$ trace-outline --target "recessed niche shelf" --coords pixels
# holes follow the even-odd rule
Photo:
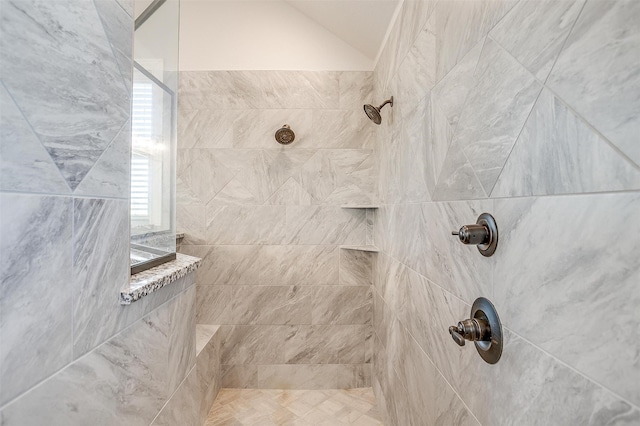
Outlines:
[[[340,246],[341,249],[348,250],[371,252],[375,253],[379,252],[379,250],[376,246],[372,245],[362,245],[358,246]]]
[[[344,205],[340,207],[344,209],[377,209],[380,207],[376,205]]]

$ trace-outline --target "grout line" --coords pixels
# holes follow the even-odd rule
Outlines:
[[[0,80],[0,84],[5,90],[15,107],[19,112],[26,124],[28,126],[32,133],[40,143],[43,148],[51,161],[59,173],[60,176],[65,185],[69,189],[69,193],[66,195],[74,193],[69,185],[69,183],[62,173],[62,172],[44,143],[42,141],[40,135],[36,132],[31,123],[27,118],[23,110],[22,110],[4,82],[5,81]]]
[[[562,365],[568,368],[611,394],[620,400],[632,406],[640,411],[640,407],[619,394],[583,373],[550,353],[544,349],[515,332],[510,328],[503,324],[503,327],[529,344],[533,347],[547,355]],[[442,291],[446,293],[465,304],[470,308],[470,304],[461,298],[430,279],[421,274],[389,254],[384,253],[384,255],[392,259],[424,278],[429,282],[437,287]],[[384,298],[380,296],[387,306],[392,314],[396,316],[395,312],[389,307]],[[406,330],[411,334],[408,329]],[[419,345],[421,349],[423,348]]]
[[[510,328],[503,325],[503,328],[507,329],[511,333],[538,350],[542,352],[558,363],[584,378],[588,381],[594,384],[621,401],[626,403],[640,412],[640,406],[635,404],[611,389],[577,369],[541,347],[527,339]]]
[[[4,405],[0,406],[0,412],[6,408],[11,404],[30,393],[50,380],[67,368],[74,364],[91,355],[98,349],[108,343],[113,339],[119,336],[127,331],[143,319],[162,307],[173,301],[178,297],[182,297],[185,292],[191,288],[191,286],[189,286],[155,308],[135,319],[133,322],[109,337],[105,338],[103,342],[95,346],[84,354],[61,367],[50,374],[46,377],[40,380],[27,389],[5,403]]]
[[[102,15],[96,3],[96,0],[93,0],[94,9],[100,23],[102,30],[102,32],[109,46],[113,60],[120,76],[121,81],[130,100],[130,109],[133,97],[132,89],[127,86],[125,78],[114,46],[111,39],[108,34]],[[116,3],[117,7],[122,10],[124,14],[128,17],[130,22],[133,24],[133,19],[122,7],[117,0],[110,0],[115,3]],[[132,55],[133,55],[133,45],[134,31],[132,24],[131,31]],[[131,72],[133,73],[133,56],[132,58],[132,68]]]

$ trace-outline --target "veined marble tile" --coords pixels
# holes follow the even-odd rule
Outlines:
[[[130,199],[131,133],[131,125],[128,121],[120,131],[120,132],[103,152],[97,161],[74,192],[74,195],[122,198]]]
[[[96,0],[95,5],[101,20],[106,35],[112,47],[126,89],[128,93],[132,93],[133,65],[133,48],[134,26],[134,20],[117,0]]]
[[[491,192],[518,136],[541,90],[541,86],[530,73],[519,64],[489,37],[486,41],[475,72],[476,86],[471,90],[454,135],[452,144],[458,144],[463,148],[467,158],[477,175],[487,195]]]
[[[340,204],[339,200],[335,200],[335,194],[352,185],[363,188],[359,191],[370,196],[374,189],[370,186],[373,164],[365,161],[372,155],[372,150],[358,150],[354,149],[344,150],[335,150],[318,150],[302,166],[298,174],[293,177],[312,198],[312,204],[323,204],[329,201],[336,204]],[[370,179],[363,179],[358,173],[363,174]],[[348,203],[343,199],[344,204]]]
[[[630,158],[640,165],[640,145],[637,140],[640,129],[640,104],[638,100],[640,93],[640,70],[637,53],[640,48],[640,34],[637,23],[640,18],[640,3],[634,0],[607,0],[587,2],[548,79],[549,87]]]
[[[256,245],[231,245],[215,246],[185,245],[180,248],[182,253],[202,258],[202,262],[196,273],[198,285],[255,285],[260,283],[260,270],[262,266],[258,261],[258,255],[260,251],[260,247]]]
[[[131,16],[135,15],[134,14],[134,0],[116,0],[120,6]]]
[[[116,62],[93,2],[65,0],[53,3],[29,0],[4,3],[2,10],[2,27],[0,48],[3,58],[0,68],[0,76],[15,100],[72,189],[75,189],[129,117],[129,93],[125,88]]]
[[[258,387],[258,365],[221,365],[221,379],[223,388],[243,388],[254,389]]]
[[[118,296],[121,290],[129,285],[130,272],[129,228],[129,204],[127,200],[83,199],[74,199],[74,230],[73,243],[74,247],[73,266],[74,358],[78,358],[113,335],[124,326],[125,316],[119,314],[121,308]]]
[[[420,31],[416,40],[401,64],[398,70],[398,84],[399,92],[394,94],[395,108],[399,108],[403,116],[410,112],[430,91],[436,83],[436,36],[433,21],[436,15],[433,15],[431,21],[424,29]]]
[[[200,109],[189,109],[183,108],[181,100],[179,98],[178,117],[178,149],[205,148],[203,149],[226,148],[232,148],[234,144],[234,126],[237,121],[241,121],[248,111],[240,110]]]
[[[227,158],[220,150],[199,149],[180,150],[177,160],[177,177],[182,183],[178,190],[189,194],[191,198],[205,205],[211,201],[216,195],[221,190],[236,176],[237,171],[233,169],[231,165],[226,162]],[[184,203],[184,195],[178,198]]]
[[[221,334],[221,363],[226,365],[229,364],[283,364],[285,359],[284,350],[284,345],[289,327],[284,325],[223,325],[220,330]]]
[[[366,388],[372,386],[372,368],[371,364],[358,364],[354,365],[338,365],[337,381],[338,380],[337,388],[340,389]]]
[[[286,225],[285,215],[289,207],[281,206],[242,206],[209,204],[206,211],[207,229],[207,241],[211,244],[282,244],[291,240],[291,231]],[[309,243],[313,241],[304,241]]]
[[[521,1],[491,30],[490,35],[541,81],[545,81],[556,59],[586,0],[573,0],[561,1],[544,0],[540,1]]]
[[[373,264],[375,253],[352,250],[340,250],[339,254],[340,258],[339,263],[339,281],[340,285],[351,286],[367,286],[373,284]]]
[[[640,189],[640,168],[622,156],[547,90],[544,89],[514,148],[491,195],[497,197],[593,192]]]
[[[424,158],[425,164],[424,177],[424,181],[431,198],[435,193],[438,180],[444,164],[453,134],[453,129],[444,115],[435,101],[432,92],[431,98],[425,100],[427,103],[424,120]]]
[[[467,53],[460,60],[451,70],[447,75],[440,79],[433,89],[431,95],[431,100],[446,118],[448,123],[452,130],[455,130],[467,98],[470,91],[475,83],[474,74],[485,40],[481,40]]]
[[[432,198],[434,201],[457,200],[469,200],[487,198],[486,194],[483,187],[463,150],[462,146],[458,142],[454,141],[450,145],[443,163]]]
[[[337,386],[337,375],[338,365],[333,364],[319,365],[298,365],[291,364],[287,365],[264,365],[258,366],[258,388],[265,389],[335,389]]]
[[[264,285],[289,285],[304,286],[335,285],[339,283],[339,267],[341,251],[337,246],[292,245],[288,246],[260,246],[257,262],[260,273],[259,284]]]
[[[403,119],[403,124],[399,141],[403,146],[400,151],[398,162],[395,166],[399,173],[399,186],[395,189],[398,193],[398,201],[407,202],[423,202],[431,200],[427,175],[430,171],[428,167],[429,147],[426,136],[428,123],[427,118],[429,102],[429,98],[425,98],[417,104],[415,109],[408,113]]]
[[[207,338],[206,345],[201,351],[197,351],[196,372],[198,380],[199,396],[200,403],[199,410],[200,425],[204,424],[204,422],[221,387],[220,342],[219,335],[215,334],[212,336],[207,332]],[[215,328],[217,333],[218,326],[197,325],[197,330],[203,327],[211,327]]]
[[[285,342],[285,363],[290,364],[363,364],[365,355],[365,334],[367,326],[361,325],[293,325],[289,327]]]
[[[357,245],[364,244],[366,240],[366,213],[362,211],[331,206],[286,206],[286,215],[287,242],[291,244],[338,244]]]
[[[422,31],[435,10],[437,1],[429,0],[406,0],[403,4],[396,25],[400,24],[399,40],[397,53],[400,60],[405,56],[412,46],[420,45],[419,39]]]
[[[361,105],[360,109],[349,111],[332,109],[328,110],[317,109],[312,111],[312,127],[311,131],[312,137],[302,140],[298,143],[297,139],[292,144],[301,147],[319,149],[371,149],[374,139],[374,128],[364,112]]]
[[[160,410],[168,397],[166,390],[167,335],[168,325],[167,311],[161,308],[133,325],[87,355],[66,367],[4,408],[2,412],[3,424],[9,426],[46,424],[57,426],[78,426],[95,423],[98,418],[101,425],[118,425],[147,426]]]
[[[370,324],[372,312],[372,291],[371,286],[319,286],[315,288],[315,299],[311,308],[312,324]]]
[[[195,366],[196,358],[196,338],[195,334],[196,330],[196,286],[192,286],[180,295],[172,300],[167,307],[170,311],[170,317],[168,343],[168,395],[172,394],[189,373],[190,370]]]
[[[640,206],[640,195],[636,193],[534,198],[512,200],[496,200],[495,215],[501,230],[499,247],[495,257],[495,302],[503,322],[517,333],[593,379],[634,403],[640,402],[640,386],[630,377],[638,374],[640,367],[640,352],[636,339],[640,317],[637,307],[640,302],[640,289],[637,284],[640,280],[640,241],[632,236],[640,233],[640,224],[637,213]],[[569,330],[579,327],[590,332],[566,333],[553,327],[542,330],[533,324],[543,319],[551,324],[562,322]],[[541,239],[523,239],[536,228]],[[593,345],[592,337],[598,335],[599,344]],[[586,344],[591,346],[586,354],[582,349]]]
[[[0,108],[2,112],[0,116],[0,189],[4,190],[28,192],[39,192],[65,194],[70,192],[69,187],[47,151],[33,131],[0,81]]]
[[[254,201],[253,204],[261,204],[265,202],[291,177],[297,175],[299,170],[303,168],[314,155],[317,151],[301,149],[297,150],[280,151],[272,150],[248,151],[249,158],[246,166],[234,177],[253,197]],[[219,202],[216,196],[213,202]]]
[[[298,324],[311,324],[311,307],[314,303],[315,290],[311,287],[297,286],[198,286],[198,315],[197,322],[230,325],[275,325]]]
[[[399,386],[406,387],[406,395],[407,413],[399,414],[409,416],[408,424],[425,425],[429,424],[448,425],[452,424],[459,425],[479,425],[451,387],[440,374],[431,361],[414,339],[403,327],[398,330],[400,341],[400,350],[397,355],[402,359],[395,362],[400,382]],[[391,397],[397,388],[391,388]]]
[[[199,390],[197,373],[195,368],[192,369],[176,391],[151,424],[151,426],[172,426],[176,425],[187,426],[200,426],[199,405]]]
[[[176,206],[176,223],[177,232],[185,234],[181,244],[186,245],[199,244],[203,244],[206,242],[205,233],[206,228],[205,211],[206,209],[204,205],[188,204],[187,205],[178,203]]]
[[[292,177],[291,176],[264,204],[273,205],[312,205],[312,196],[299,184],[297,180]]]
[[[182,104],[186,109],[219,108],[230,109],[234,108],[263,109],[285,108],[289,109],[312,108],[332,108],[339,104],[339,72],[277,71],[189,71],[181,73],[180,84],[180,96],[182,100]]]
[[[495,0],[483,1],[452,0],[438,2],[435,11],[436,33],[440,42],[437,48],[437,80],[442,79],[491,29],[517,2],[517,0]]]
[[[588,425],[619,424],[633,424],[640,421],[640,411],[624,401],[618,399],[612,394],[534,347],[507,329],[503,327],[504,341],[503,353],[499,362],[494,365],[487,364],[478,356],[474,347],[468,345],[460,349],[468,354],[465,362],[456,366],[469,372],[464,375],[458,374],[455,385],[460,395],[482,424],[497,424],[565,425],[572,424]],[[490,388],[492,392],[482,392]]]
[[[0,338],[3,342],[0,346],[0,406],[73,360],[71,291],[72,273],[72,202],[71,198],[2,194],[0,198],[0,216],[3,226],[3,235],[0,244]]]
[[[368,71],[366,72],[355,72],[348,71],[339,73],[339,88],[340,92],[339,109],[346,110],[362,111],[363,105],[369,102],[372,95],[373,87],[373,73]]]
[[[250,148],[271,149],[286,152],[299,148],[317,148],[316,142],[317,132],[312,130],[312,110],[304,109],[295,110],[289,109],[271,109],[267,110],[243,110],[233,125],[233,132],[232,147],[237,148]],[[290,126],[296,135],[295,140],[291,145],[283,146],[275,141],[275,132],[286,124]]]

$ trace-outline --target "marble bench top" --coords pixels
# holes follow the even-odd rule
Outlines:
[[[120,304],[127,305],[179,279],[196,270],[200,266],[201,259],[183,254],[177,253],[175,260],[163,264],[131,276],[129,288],[121,291],[120,296]]]

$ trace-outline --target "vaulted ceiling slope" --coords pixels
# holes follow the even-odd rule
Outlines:
[[[372,70],[398,4],[399,0],[182,0],[181,7],[180,62],[182,70]]]

